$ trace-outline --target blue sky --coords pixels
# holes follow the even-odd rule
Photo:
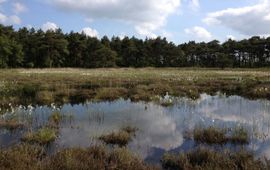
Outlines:
[[[270,0],[135,0],[40,0],[0,0],[0,23],[7,25],[13,25],[17,29],[21,27],[28,27],[41,28],[44,30],[51,29],[62,28],[64,32],[69,32],[72,30],[79,32],[84,31],[87,35],[101,37],[105,35],[111,36],[114,35],[122,37],[125,36],[135,36],[140,38],[162,36],[176,43],[186,42],[190,40],[203,41],[208,41],[216,39],[223,41],[229,38],[238,39],[247,38],[254,35],[267,36],[270,34]]]

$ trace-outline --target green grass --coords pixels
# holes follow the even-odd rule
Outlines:
[[[24,135],[22,139],[24,142],[31,143],[37,143],[42,145],[46,145],[56,140],[57,136],[57,130],[52,128],[45,127],[40,129],[36,132],[28,132]]]
[[[263,98],[270,99],[270,69],[232,69],[226,70],[194,68],[144,68],[140,69],[126,68],[120,68],[118,69],[4,69],[0,70],[0,101],[3,105],[11,103],[18,104],[27,104],[30,102],[34,104],[64,103],[71,102],[83,102],[87,100],[113,100],[121,98],[129,98],[133,101],[150,101],[155,99],[155,96],[163,96],[168,92],[170,95],[183,97],[184,96],[194,99],[198,98],[200,94],[204,92],[209,94],[213,94],[219,91],[229,94],[233,94],[251,98]]]

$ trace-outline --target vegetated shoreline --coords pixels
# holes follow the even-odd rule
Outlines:
[[[213,95],[219,92],[229,95],[237,95],[251,99],[270,99],[270,69],[266,68],[262,69],[226,69],[224,70],[208,68],[141,68],[139,69],[131,68],[75,69],[69,68],[59,69],[0,69],[0,101],[2,107],[10,105],[27,105],[31,104],[36,105],[50,105],[52,102],[60,105],[67,103],[78,104],[89,100],[96,101],[112,101],[120,98],[127,99],[131,99],[131,101],[155,101],[167,94],[174,97],[188,97],[192,99],[200,98],[200,94],[205,93]]]
[[[57,170],[64,169],[95,169],[99,170],[102,169],[137,170],[157,170],[161,169],[168,170],[183,170],[210,169],[246,169],[270,169],[270,161],[266,159],[256,158],[254,153],[244,148],[240,148],[238,150],[227,148],[215,150],[216,145],[220,145],[222,148],[225,129],[221,129],[216,127],[207,127],[209,128],[198,129],[194,129],[193,136],[194,141],[198,143],[207,143],[208,146],[200,145],[189,151],[181,152],[177,154],[173,153],[165,153],[160,160],[161,166],[148,164],[139,156],[130,151],[123,143],[123,135],[115,135],[107,134],[110,136],[101,136],[100,141],[105,137],[109,137],[111,142],[95,145],[85,148],[76,147],[72,148],[60,149],[56,152],[52,154],[47,154],[46,151],[47,143],[40,142],[36,143],[30,141],[6,148],[0,150],[0,169],[53,169]],[[241,127],[234,129],[236,133],[232,134],[234,139],[242,139],[233,144],[240,146],[246,144],[241,142],[244,137],[248,141],[247,131]],[[124,127],[120,132],[125,132],[131,135],[137,131],[137,128],[129,127]],[[112,147],[107,144],[114,144],[119,146]],[[46,139],[46,138],[39,136],[37,139]],[[206,138],[202,138],[199,136],[206,136]]]

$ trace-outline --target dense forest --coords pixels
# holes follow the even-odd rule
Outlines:
[[[227,67],[263,67],[270,66],[270,38],[261,38],[257,36],[239,41],[235,41],[230,39],[222,44],[216,40],[207,43],[203,42],[197,43],[192,41],[178,45],[168,41],[164,38],[159,37],[154,39],[147,39],[143,40],[135,38],[124,37],[123,39],[116,37],[109,38],[105,36],[100,39],[89,37],[83,33],[79,33],[71,32],[65,35],[60,29],[53,31],[49,31],[45,32],[41,30],[22,28],[18,30],[14,30],[12,26],[6,26],[0,25],[0,68],[15,68],[24,67],[29,68],[62,67],[77,67],[86,68],[109,67],[218,67],[222,68]]]

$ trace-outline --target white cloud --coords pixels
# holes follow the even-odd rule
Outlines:
[[[190,2],[189,3],[189,7],[194,11],[198,10],[200,7],[200,5],[199,0],[189,0]]]
[[[161,34],[164,38],[165,37],[170,40],[173,36],[173,33],[169,32],[165,30],[163,30]]]
[[[17,2],[12,4],[13,6],[13,12],[16,14],[18,14],[26,11],[27,9],[25,5],[21,3]]]
[[[93,19],[91,18],[87,18],[86,17],[85,22],[90,23],[94,22],[93,21]]]
[[[270,4],[269,0],[261,0],[258,4],[251,6],[247,6],[239,8],[230,8],[223,10],[211,13],[208,14],[206,18],[203,19],[204,22],[209,25],[220,25],[225,26],[238,32],[244,35],[252,36],[253,35],[266,35],[270,33]]]
[[[1,13],[0,14],[0,22],[1,24],[10,25],[14,24],[19,25],[21,24],[21,19],[16,15],[6,16],[5,14]]]
[[[13,15],[9,17],[10,22],[9,20],[9,22],[13,24],[17,24],[17,25],[21,24],[21,20],[17,15]]]
[[[156,26],[150,23],[142,23],[140,24],[136,26],[135,25],[135,30],[136,30],[138,34],[145,36],[149,38],[155,38],[158,36],[154,33],[153,32],[155,29],[156,31]]]
[[[29,23],[26,27],[29,29],[35,28],[30,24]]]
[[[84,14],[87,18],[91,18],[95,19],[98,18],[102,18],[118,20],[126,22],[134,25],[135,29],[139,34],[152,37],[156,35],[153,33],[166,24],[167,17],[171,14],[177,12],[177,10],[180,5],[181,0],[119,0],[76,0],[78,1],[70,0],[48,0],[51,4],[56,6],[59,8],[68,12],[72,11]]]
[[[0,4],[6,2],[8,0],[0,0]]]
[[[8,18],[7,16],[1,13],[0,14],[0,23],[4,24],[4,22],[5,24]]]
[[[19,25],[21,24],[21,20],[20,18],[15,11],[15,4],[18,4],[16,3],[13,4],[14,8],[14,13],[16,14],[12,15],[7,15],[3,13],[0,12],[0,23],[6,25]],[[1,5],[6,2],[8,1],[6,0],[0,0],[0,5]],[[23,9],[18,9],[18,14],[20,10],[21,10]]]
[[[232,35],[227,35],[226,37],[227,39],[236,40],[236,38]]]
[[[46,22],[46,23],[42,25],[41,29],[44,31],[52,30],[53,31],[57,30],[59,27],[58,28],[57,24],[50,22]]]
[[[90,37],[98,37],[98,31],[89,27],[85,27],[87,28],[83,28],[81,32],[86,35]]]
[[[122,32],[121,34],[120,32],[119,38],[122,40],[128,35],[124,32]]]
[[[211,40],[212,36],[212,34],[204,28],[202,27],[196,26],[192,28],[189,28],[185,29],[185,33],[189,35],[193,38],[193,40],[203,41],[207,41]]]

